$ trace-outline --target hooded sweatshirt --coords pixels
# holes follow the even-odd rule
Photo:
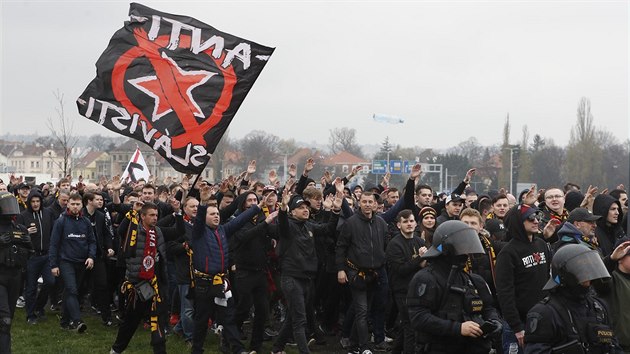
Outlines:
[[[499,303],[503,316],[514,332],[519,332],[523,330],[527,313],[536,303],[544,298],[545,293],[542,289],[549,278],[549,270],[551,259],[551,253],[545,241],[536,235],[529,242],[521,217],[518,204],[510,210],[505,218],[506,226],[511,237],[510,242],[502,248],[497,257],[496,268],[496,286]]]
[[[33,223],[37,229],[37,233],[31,234],[31,242],[36,253],[42,255],[48,252],[50,244],[50,238],[55,219],[53,213],[49,210],[44,208],[43,199],[40,193],[37,189],[32,189],[26,201],[27,208],[17,218],[16,222],[29,228]],[[41,202],[40,207],[38,211],[34,211],[31,204],[32,198],[39,198]]]
[[[593,214],[602,216],[597,222],[597,226],[595,232],[599,245],[601,251],[604,256],[608,256],[613,252],[615,243],[626,235],[625,234],[620,223],[623,219],[623,213],[620,202],[612,196],[605,194],[597,196],[594,201],[593,208]],[[607,216],[610,208],[613,203],[617,203],[619,210],[618,223],[612,224],[607,221]]]
[[[553,252],[555,253],[561,247],[566,244],[580,244],[585,246],[591,249],[596,249],[592,240],[582,234],[582,233],[576,226],[569,222],[565,222],[560,229],[558,233],[559,240],[552,245]]]

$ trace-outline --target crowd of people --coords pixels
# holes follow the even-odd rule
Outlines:
[[[53,311],[60,311],[60,328],[82,334],[88,328],[82,318],[88,310],[98,313],[104,326],[118,328],[109,353],[123,353],[141,324],[150,329],[153,353],[165,353],[167,334],[182,338],[182,349],[201,354],[210,328],[219,334],[219,349],[225,353],[262,353],[264,341],[270,341],[272,354],[283,353],[289,344],[306,354],[323,344],[359,354],[387,351],[394,353],[630,353],[630,239],[626,236],[628,200],[623,184],[610,191],[591,186],[584,191],[572,182],[562,187],[530,188],[515,196],[502,189],[479,193],[469,187],[476,170],[472,168],[453,192],[438,194],[421,181],[421,165],[414,165],[405,186],[390,186],[388,173],[379,184],[356,184],[361,166],[338,178],[327,172],[317,181],[310,175],[315,162],[308,158],[299,176],[296,165],[288,167],[288,179],[282,184],[274,170],[256,182],[256,161],[250,161],[245,172],[216,183],[186,176],[180,181],[121,181],[118,176],[92,183],[64,178],[56,183],[27,184],[16,177],[0,182],[0,353],[11,353],[11,322],[24,320],[34,328]],[[14,319],[15,306],[25,306],[26,319]]]

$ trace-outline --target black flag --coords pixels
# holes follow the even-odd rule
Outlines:
[[[200,174],[241,104],[270,57],[274,49],[222,32],[193,18],[160,12],[133,2],[130,8],[130,20],[114,34],[107,48],[96,63],[97,75],[77,101],[79,113],[111,130],[144,142],[160,153],[177,170],[183,173]]]

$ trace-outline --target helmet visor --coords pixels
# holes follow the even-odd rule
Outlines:
[[[429,249],[423,256],[425,258],[435,257],[445,253],[457,256],[457,255],[474,254],[485,253],[476,231],[473,229],[468,227],[456,231],[451,234],[448,234],[444,236],[439,244],[433,245]],[[445,252],[447,247],[449,250]]]

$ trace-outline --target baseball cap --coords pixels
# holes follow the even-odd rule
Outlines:
[[[463,198],[460,194],[453,193],[446,197],[445,204],[447,204],[451,202],[458,202],[456,201],[462,202],[466,200],[464,196]]]
[[[595,221],[601,218],[601,216],[592,214],[588,209],[584,208],[575,208],[569,215],[567,221],[571,223],[578,221]]]
[[[268,192],[272,192],[276,193],[277,191],[277,189],[272,185],[266,185],[263,190],[263,195],[267,193]]]
[[[311,203],[303,199],[303,197],[299,195],[297,195],[292,198],[289,204],[289,210],[293,210],[303,204],[307,204],[309,207]]]
[[[537,208],[539,207],[531,206],[526,204],[522,204],[518,206],[518,210],[520,214],[520,218],[521,222],[523,222],[529,218],[531,214],[539,214],[541,210]]]

